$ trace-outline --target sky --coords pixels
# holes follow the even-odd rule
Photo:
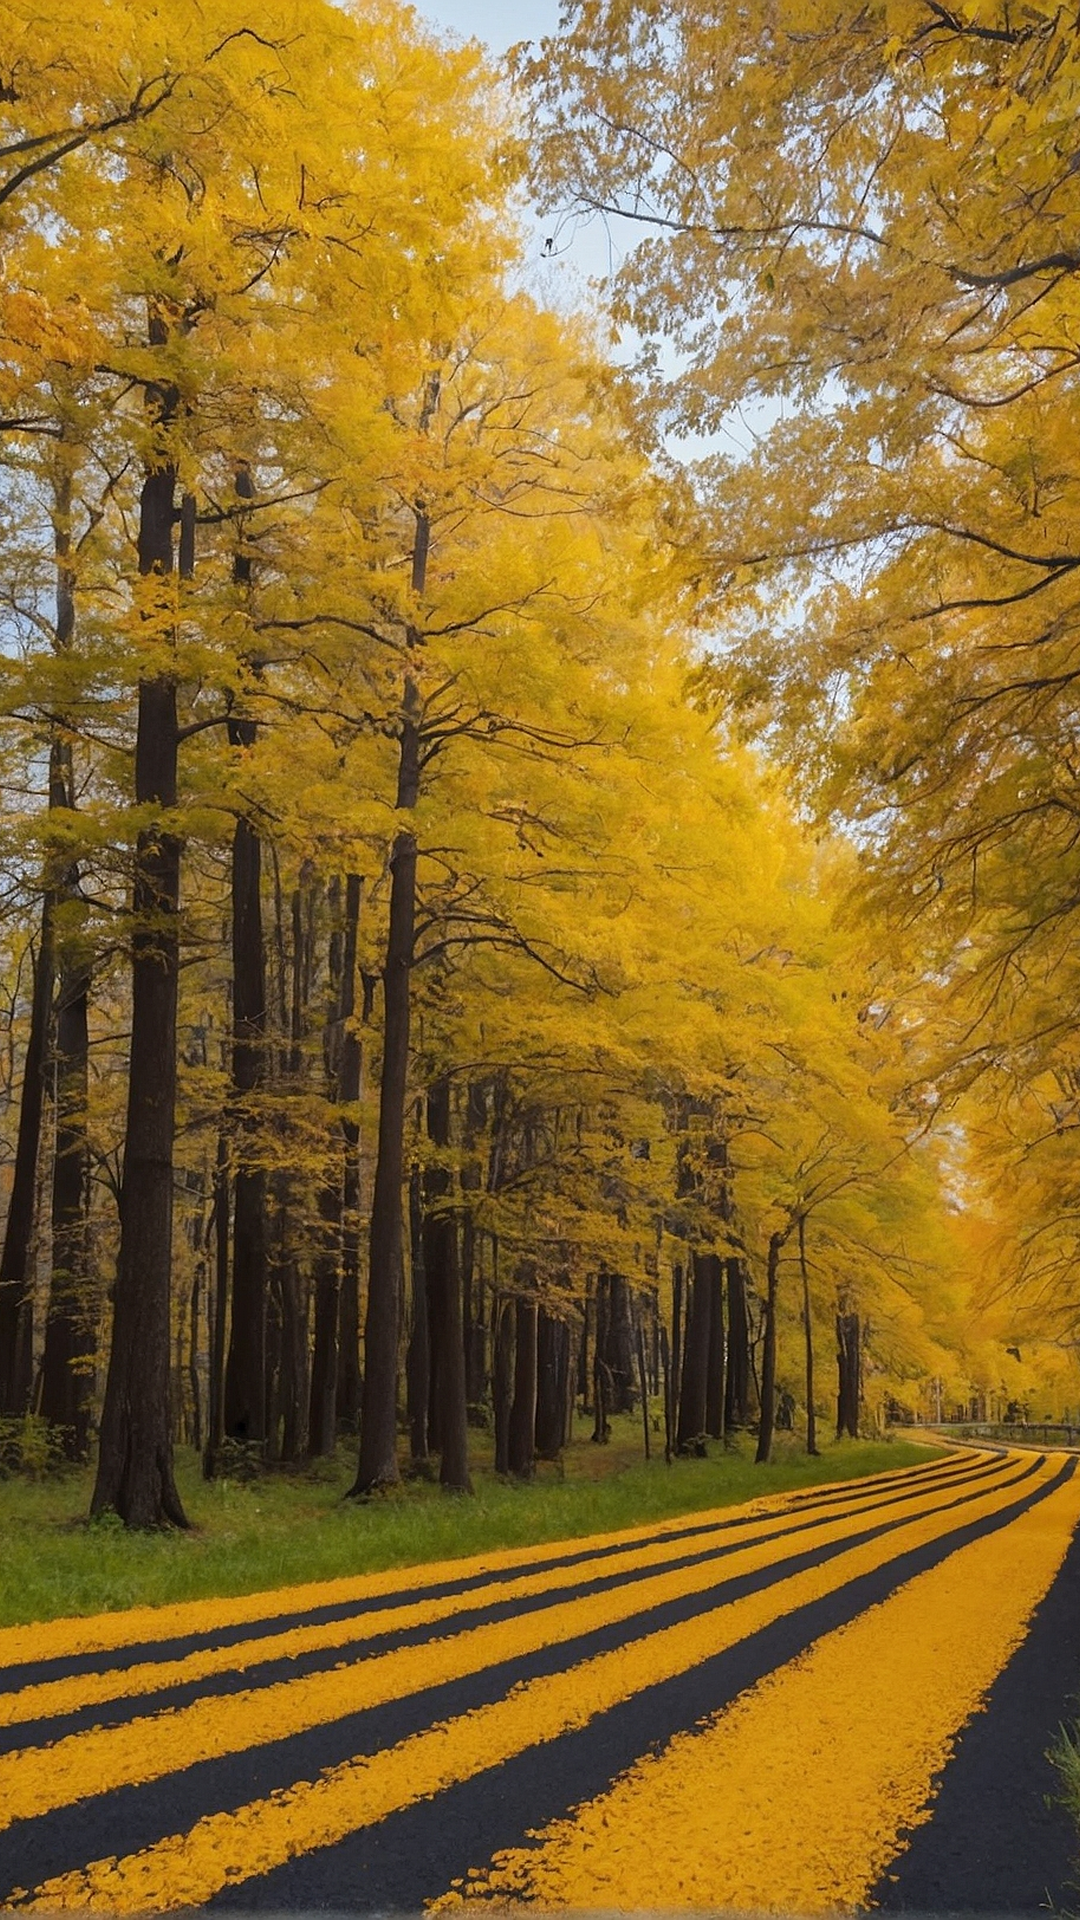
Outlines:
[[[451,30],[465,38],[476,37],[485,43],[494,54],[501,54],[511,45],[524,39],[536,39],[557,29],[559,10],[558,0],[496,0],[418,0],[418,11],[434,24]]]
[[[629,249],[639,235],[631,223],[598,219],[558,221],[534,212],[531,220],[532,234],[527,246],[526,280],[539,298],[564,309],[594,304],[587,282],[607,279],[622,262],[624,248]],[[534,39],[558,32],[560,0],[414,0],[418,12],[435,26],[484,43],[495,58],[520,41]],[[670,449],[686,459],[714,451],[749,453],[755,435],[741,415],[732,418],[715,438],[687,437]],[[629,334],[613,350],[616,358],[632,357],[636,338]],[[554,258],[546,259],[548,235],[556,239]],[[674,369],[669,353],[663,352],[662,363]],[[771,418],[767,409],[763,424]]]

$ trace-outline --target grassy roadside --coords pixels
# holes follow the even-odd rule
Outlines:
[[[756,1468],[747,1444],[704,1461],[642,1462],[637,1423],[618,1422],[609,1447],[592,1447],[584,1421],[560,1468],[541,1468],[532,1486],[510,1486],[495,1480],[484,1435],[476,1435],[475,1498],[450,1498],[423,1481],[364,1505],[343,1501],[355,1465],[350,1452],[306,1475],[203,1483],[191,1452],[180,1449],[177,1476],[193,1531],[188,1534],[128,1534],[115,1522],[86,1523],[91,1481],[89,1470],[36,1481],[14,1478],[0,1482],[0,1625],[194,1598],[231,1595],[547,1540],[606,1532],[839,1479],[854,1478],[930,1460],[946,1450],[899,1440],[835,1443],[812,1461],[783,1435],[771,1466]]]

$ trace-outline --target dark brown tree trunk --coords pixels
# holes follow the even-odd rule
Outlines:
[[[569,1328],[566,1322],[550,1313],[541,1305],[538,1315],[537,1338],[537,1396],[535,1434],[537,1456],[544,1460],[558,1460],[563,1448],[566,1424],[566,1378],[569,1356]]]
[[[684,1292],[684,1269],[680,1263],[675,1263],[672,1272],[672,1325],[671,1380],[673,1427],[673,1440],[677,1450],[678,1412],[681,1396],[683,1345],[683,1330],[685,1309]]]
[[[370,1246],[360,1450],[357,1477],[351,1492],[358,1496],[400,1479],[396,1446],[397,1381],[402,1273],[402,1187],[404,1168],[404,1124],[409,1052],[412,965],[415,936],[417,840],[410,828],[396,834],[390,857],[391,881],[388,936],[384,971],[384,1036],[380,1096],[378,1145],[370,1226]],[[400,749],[397,808],[410,812],[417,804],[420,780],[419,693],[411,677],[405,688]]]
[[[277,1201],[274,1271],[275,1284],[280,1306],[280,1380],[278,1393],[281,1427],[280,1456],[285,1464],[297,1464],[308,1455],[307,1419],[310,1402],[309,1291],[293,1242],[288,1175],[280,1175],[275,1181]]]
[[[54,894],[47,890],[43,906],[41,930],[34,962],[30,1025],[22,1080],[13,1182],[0,1261],[0,1415],[20,1415],[29,1409],[32,1385],[33,1291],[32,1246],[54,973]]]
[[[89,1154],[86,1121],[89,1079],[88,1004],[90,974],[87,965],[72,953],[62,973],[56,1012],[56,1140],[52,1197],[52,1271],[42,1364],[40,1410],[44,1419],[61,1430],[64,1452],[72,1461],[84,1461],[88,1455],[93,1353],[95,1349],[96,1306],[90,1295],[89,1244]]]
[[[610,1438],[610,1382],[607,1358],[610,1311],[610,1276],[602,1271],[596,1276],[594,1297],[593,1390],[594,1426],[591,1441],[595,1444],[607,1444]]]
[[[52,1194],[52,1264],[42,1363],[40,1408],[43,1418],[60,1431],[66,1456],[81,1463],[88,1455],[97,1305],[91,1293],[89,1233],[90,1165],[87,1126],[89,1079],[88,1003],[91,979],[90,959],[81,942],[78,865],[70,861],[58,886],[55,940],[60,978],[54,1020],[56,1134]],[[76,586],[72,546],[72,474],[65,468],[56,488],[54,527],[56,567],[55,648],[60,655],[70,652],[75,636]],[[74,813],[76,800],[71,736],[57,728],[50,750],[49,808]]]
[[[692,1258],[692,1278],[688,1284],[677,1436],[679,1453],[704,1457],[705,1446],[712,1303],[712,1273],[709,1263],[712,1256],[695,1254]]]
[[[647,1462],[651,1457],[651,1444],[648,1387],[648,1366],[644,1330],[640,1316],[637,1325],[637,1351],[640,1385],[644,1456]]]
[[[514,1392],[509,1421],[509,1472],[518,1479],[532,1480],[535,1470],[535,1428],[537,1385],[537,1335],[538,1307],[535,1291],[518,1294],[515,1305],[515,1347]]]
[[[729,1256],[725,1263],[727,1280],[727,1361],[725,1395],[725,1424],[728,1431],[746,1427],[751,1417],[750,1399],[751,1393],[750,1357],[746,1291],[746,1268],[741,1256]]]
[[[770,1458],[775,1422],[776,1378],[776,1314],[779,1262],[782,1249],[787,1237],[787,1231],[777,1231],[770,1237],[767,1260],[767,1280],[763,1332],[762,1366],[760,1388],[761,1408],[758,1441],[755,1458],[758,1464],[767,1463]]]
[[[357,1432],[360,1411],[359,1294],[360,1128],[354,1112],[360,1099],[363,1057],[361,1039],[351,1026],[355,1013],[358,928],[363,886],[361,876],[349,873],[346,880],[344,933],[340,1004],[342,1025],[338,1094],[343,1110],[342,1127],[344,1150],[341,1238],[341,1284],[339,1306],[336,1418],[339,1429],[349,1434]]]
[[[724,1327],[724,1267],[720,1255],[712,1253],[702,1257],[703,1277],[710,1293],[709,1327],[706,1404],[706,1431],[710,1438],[721,1440],[725,1435],[725,1350]]]
[[[635,1401],[635,1379],[636,1365],[629,1289],[623,1275],[614,1272],[608,1276],[607,1311],[605,1318],[603,1357],[605,1363],[609,1413],[623,1414],[632,1412]]]
[[[207,1437],[203,1463],[203,1478],[213,1479],[224,1438],[224,1375],[226,1351],[228,1301],[228,1262],[230,1239],[230,1208],[229,1155],[227,1134],[223,1128],[219,1131],[213,1185],[212,1219],[214,1242],[214,1285],[208,1305],[210,1316],[208,1332],[209,1362]]]
[[[577,1387],[583,1415],[588,1415],[591,1410],[590,1395],[589,1335],[595,1312],[593,1279],[590,1274],[586,1279],[581,1333],[578,1350]]]
[[[467,1088],[461,1180],[463,1204],[461,1243],[462,1284],[467,1404],[474,1419],[481,1413],[486,1381],[486,1329],[484,1311],[484,1279],[479,1257],[479,1244],[474,1213],[469,1197],[480,1190],[482,1176],[480,1164],[475,1156],[476,1146],[486,1120],[486,1103],[483,1083],[472,1080]]]
[[[853,1439],[858,1439],[861,1392],[861,1327],[858,1313],[841,1304],[836,1315],[838,1378],[837,1419],[837,1439],[846,1435]]]
[[[410,1174],[409,1190],[411,1311],[409,1337],[406,1356],[406,1410],[409,1428],[411,1465],[414,1471],[425,1468],[429,1459],[430,1367],[430,1344],[431,1336],[423,1227],[422,1174],[417,1166]]]
[[[178,919],[181,843],[176,833],[158,820],[140,830],[136,845],[133,902],[131,1043],[112,1340],[102,1415],[98,1467],[91,1511],[114,1510],[129,1527],[187,1526],[174,1478],[170,1402],[170,1304],[179,947]],[[138,806],[165,812],[176,808],[178,740],[176,683],[166,674],[140,682],[135,753],[135,799]],[[166,577],[173,572],[174,501],[177,473],[172,454],[161,451],[145,473],[140,506],[139,565],[141,575]],[[179,395],[170,387],[150,395],[158,422],[166,428],[175,416]],[[166,326],[156,322],[151,329],[151,345],[165,345]]]
[[[307,1451],[311,1457],[331,1457],[335,1451],[337,1434],[336,1411],[338,1368],[337,1340],[339,1319],[341,1192],[320,1182],[318,1198],[320,1242],[314,1265],[314,1339],[311,1364]]]
[[[805,1216],[800,1216],[798,1224],[798,1237],[803,1296],[803,1316],[805,1343],[805,1383],[807,1414],[807,1453],[811,1456],[817,1456],[816,1426],[813,1331],[810,1290],[805,1238]]]
[[[674,1416],[671,1359],[667,1327],[661,1322],[659,1333],[659,1345],[664,1411],[665,1451],[665,1462],[670,1465],[672,1460],[674,1448]]]
[[[434,1371],[437,1392],[438,1444],[441,1453],[440,1482],[445,1489],[458,1492],[472,1492],[468,1466],[467,1407],[461,1275],[456,1212],[452,1209],[453,1177],[449,1166],[433,1164],[425,1174],[424,1260],[429,1304],[431,1349],[437,1360]],[[449,1149],[451,1134],[450,1080],[443,1074],[429,1090],[427,1101],[427,1131],[432,1144],[444,1152]]]
[[[493,1403],[495,1434],[495,1471],[502,1476],[510,1473],[510,1420],[512,1401],[514,1369],[514,1301],[510,1298],[496,1296],[494,1304]]]
[[[233,1012],[232,1081],[237,1143],[233,1209],[232,1316],[225,1384],[225,1431],[229,1437],[264,1446],[268,1433],[266,1391],[267,1244],[266,1239],[267,1183],[265,1170],[258,1163],[258,1118],[253,1105],[265,1080],[266,1016],[265,958],[261,901],[261,843],[249,822],[240,817],[234,828],[232,855],[232,944]],[[239,720],[229,722],[230,745],[249,750],[255,739],[254,722]]]

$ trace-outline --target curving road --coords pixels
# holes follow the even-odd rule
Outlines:
[[[1049,1901],[1070,1904],[1071,1832],[1044,1753],[1080,1679],[1080,1475],[1071,1456],[965,1449],[930,1465],[623,1533],[225,1601],[211,1601],[0,1630],[0,1897],[6,1907],[135,1913],[217,1905],[278,1913],[305,1908],[382,1912],[493,1903],[596,1910],[698,1908],[821,1913],[874,1906],[1034,1914]]]

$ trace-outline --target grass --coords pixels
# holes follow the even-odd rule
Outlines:
[[[200,1597],[231,1595],[537,1542],[611,1531],[833,1480],[854,1478],[930,1460],[945,1450],[898,1440],[834,1443],[810,1460],[788,1436],[780,1436],[774,1463],[756,1468],[749,1441],[702,1461],[642,1461],[637,1422],[618,1421],[609,1446],[592,1447],[584,1420],[561,1466],[541,1467],[532,1486],[508,1485],[494,1478],[487,1437],[475,1435],[474,1498],[444,1496],[437,1487],[417,1480],[366,1504],[342,1499],[355,1467],[351,1451],[307,1474],[204,1483],[190,1449],[178,1452],[178,1479],[191,1533],[127,1533],[114,1519],[86,1522],[92,1478],[89,1470],[32,1480],[15,1477],[0,1482],[0,1626]]]

